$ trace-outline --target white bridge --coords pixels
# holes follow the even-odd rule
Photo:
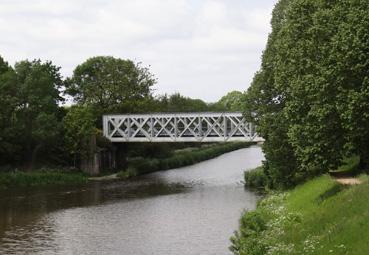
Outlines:
[[[240,141],[263,141],[263,139],[257,136],[254,124],[246,122],[241,112],[200,112],[198,113],[168,113],[105,115],[103,117],[103,128],[104,136],[113,142],[217,142]]]

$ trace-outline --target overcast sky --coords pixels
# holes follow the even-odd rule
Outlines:
[[[12,65],[18,60],[39,58],[43,60],[52,60],[54,64],[62,67],[61,71],[64,76],[70,76],[75,67],[90,57],[100,55],[108,55],[125,59],[129,58],[149,67],[158,79],[155,89],[156,94],[179,92],[183,95],[211,102],[216,101],[228,92],[234,90],[244,91],[249,86],[255,72],[259,69],[261,54],[265,46],[270,28],[271,12],[277,0],[134,0],[64,0],[60,1],[12,0],[0,0],[0,55]]]

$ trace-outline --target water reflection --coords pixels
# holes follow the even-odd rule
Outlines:
[[[255,167],[260,164],[263,156],[259,147],[255,147],[239,150],[193,166],[180,169],[155,173],[123,182],[93,183],[84,186],[2,191],[0,195],[0,254],[34,253],[39,254],[226,254],[229,243],[228,239],[237,225],[237,221],[244,208],[254,208],[257,199],[256,195],[244,189],[241,183],[243,169]]]

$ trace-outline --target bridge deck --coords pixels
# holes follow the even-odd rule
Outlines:
[[[216,142],[239,141],[262,141],[262,138],[258,137],[255,131],[255,126],[251,123],[247,123],[240,112],[201,112],[197,113],[164,113],[142,114],[103,115],[103,128],[104,136],[113,142]]]

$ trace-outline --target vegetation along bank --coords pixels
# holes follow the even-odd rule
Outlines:
[[[43,169],[30,172],[17,171],[5,172],[0,172],[0,189],[10,188],[15,187],[30,187],[34,186],[57,185],[73,185],[82,184],[87,182],[87,175],[80,172],[71,172],[63,170],[49,169]]]
[[[282,255],[295,254],[347,254],[364,255],[369,254],[369,203],[369,179],[367,175],[360,176],[361,184],[351,186],[339,184],[336,180],[328,175],[324,175],[303,183],[292,190],[281,192],[272,192],[264,199],[259,202],[256,210],[245,213],[240,220],[240,228],[231,239],[232,243],[231,250],[236,254],[246,254],[250,255],[263,254],[278,254]]]

